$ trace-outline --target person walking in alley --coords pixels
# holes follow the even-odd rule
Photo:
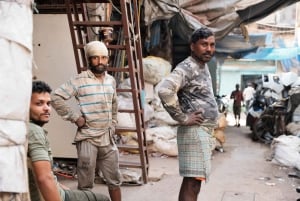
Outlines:
[[[235,89],[236,90],[232,91],[230,98],[233,99],[233,110],[235,121],[235,126],[240,127],[240,122],[241,110],[243,98],[243,95],[239,88],[240,88],[239,84],[237,84],[235,85]]]
[[[117,122],[117,115],[118,107],[116,89],[116,82],[114,78],[106,72],[109,57],[107,48],[104,43],[97,41],[93,41],[85,45],[86,58],[88,61],[88,70],[82,72],[78,75],[72,78],[54,91],[51,96],[52,100],[51,104],[58,114],[64,119],[76,124],[78,128],[75,138],[78,158],[77,166],[78,184],[78,189],[92,189],[94,184],[95,174],[96,169],[101,171],[108,186],[108,190],[112,201],[121,201],[121,176],[119,166],[119,154],[118,149],[113,139]],[[66,104],[66,100],[70,100],[74,96],[78,102],[81,113],[77,113]]]
[[[212,31],[207,28],[202,27],[194,31],[190,39],[190,43],[191,55],[176,66],[169,76],[162,81],[158,90],[158,94],[164,107],[174,120],[178,121],[180,125],[177,131],[178,154],[179,162],[179,170],[180,174],[183,178],[179,194],[179,201],[196,201],[201,188],[202,181],[208,181],[211,168],[211,145],[212,133],[215,126],[218,115],[218,110],[213,91],[211,77],[207,64],[214,55],[215,49],[215,37]]]
[[[248,83],[246,88],[243,91],[243,99],[245,103],[245,108],[247,113],[248,112],[250,104],[250,102],[254,97],[255,92],[256,92],[254,88],[254,83]]]
[[[52,170],[52,155],[50,145],[47,136],[47,131],[43,128],[44,124],[48,123],[51,114],[50,99],[51,88],[45,82],[39,81],[34,81],[32,85],[32,92],[30,106],[30,119],[28,137],[28,162],[29,188],[31,201],[38,201],[42,200],[49,201],[109,201],[110,199],[106,196],[101,194],[97,194],[90,191],[74,190],[70,190],[63,185],[59,184]]]

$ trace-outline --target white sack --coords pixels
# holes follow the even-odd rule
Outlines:
[[[170,156],[177,156],[178,154],[177,142],[176,138],[175,138],[171,140],[155,139],[154,142],[154,150],[155,150],[163,154]]]
[[[118,122],[117,125],[118,127],[135,128],[136,128],[135,117],[133,113],[124,113],[118,112],[117,117]]]
[[[169,126],[161,126],[159,127],[147,128],[146,130],[146,134],[147,140],[160,139],[165,140],[169,140],[175,138],[177,136],[176,131],[177,133],[177,128],[173,128]]]
[[[131,89],[131,87],[130,78],[127,78],[125,79],[120,83],[118,87],[121,89]],[[120,95],[126,98],[130,98],[132,97],[132,93],[130,92],[118,92],[118,95]]]
[[[160,126],[160,127],[147,128],[146,131],[146,137],[148,141],[152,141],[153,143],[151,147],[151,151],[156,152],[157,152],[170,156],[176,156],[178,155],[177,144],[177,138],[176,140],[177,132],[177,127],[164,126]]]
[[[13,42],[23,46],[31,52],[32,52],[32,45],[33,25],[33,21],[32,14],[33,12],[31,8],[33,0],[6,0],[4,1],[0,1],[0,38],[6,39]]]
[[[272,162],[297,169],[300,170],[300,153],[299,155],[300,147],[300,138],[296,136],[288,135],[290,136],[282,135],[277,138],[274,139],[271,145],[271,146],[273,153],[274,158],[273,156]]]
[[[121,96],[118,96],[118,108],[120,109],[133,110],[133,101],[131,97],[130,98]],[[154,117],[154,110],[150,104],[146,103],[144,105],[144,121],[146,122],[150,120],[150,119]],[[118,124],[122,125],[126,124],[126,119],[122,119],[125,118],[130,115],[130,119],[135,122],[135,115],[133,113],[125,115],[124,115],[119,112],[118,115],[118,121],[121,120],[120,124],[119,121]],[[132,124],[130,124],[130,125],[134,125]],[[119,116],[120,114],[120,118]],[[134,124],[135,125],[135,123]]]
[[[157,124],[158,125],[162,125],[160,126],[165,125],[178,125],[178,122],[173,119],[167,111],[156,111],[154,115],[154,119],[156,120]]]
[[[145,81],[154,85],[155,85],[162,80],[163,77],[165,77],[170,74],[172,66],[171,65],[169,62],[159,57],[149,56],[145,58],[143,58],[143,65],[144,79]]]
[[[286,127],[287,131],[291,133],[293,133],[291,134],[299,137],[300,135],[300,123],[293,122],[289,123]]]
[[[26,138],[29,109],[29,104],[31,95],[32,77],[32,34],[33,30],[31,2],[30,0],[16,1],[11,1],[0,1],[0,78],[0,98],[1,102],[0,107],[0,182],[0,192],[8,192],[23,193],[28,192],[27,167],[26,163],[27,159],[26,148]]]
[[[146,101],[148,103],[152,101],[153,98],[154,100],[154,87],[152,83],[144,82],[145,102]],[[130,78],[126,78],[119,84],[119,88],[122,89],[131,89],[131,87]],[[127,98],[132,98],[132,93],[130,92],[118,92],[118,95]]]

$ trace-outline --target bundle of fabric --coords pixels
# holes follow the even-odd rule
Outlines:
[[[32,5],[33,1],[29,0],[16,1],[10,0],[0,1],[0,64],[1,68],[0,79],[0,97],[1,101],[0,110],[0,155],[3,157],[0,157],[0,200],[20,200],[25,201],[29,200],[28,188],[26,156],[26,146],[27,142],[26,138],[29,109],[29,104],[31,95],[32,75],[32,36],[33,32],[32,9]]]
[[[224,150],[223,151],[223,146],[225,142],[225,135],[224,131],[227,126],[227,122],[226,118],[224,114],[220,114],[218,119],[218,123],[217,127],[214,130],[213,136],[214,136],[219,144],[219,147],[217,144],[215,148],[220,151],[223,152]]]

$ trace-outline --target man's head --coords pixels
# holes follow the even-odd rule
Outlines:
[[[239,90],[239,84],[236,84],[235,86],[236,90]]]
[[[36,124],[42,126],[49,121],[50,117],[51,108],[50,103],[51,100],[50,95],[51,91],[52,91],[49,85],[42,81],[33,81],[32,86],[32,92],[30,106],[30,120]]]
[[[106,71],[108,63],[109,56],[108,55],[108,50],[106,46],[103,42],[97,41],[93,41],[86,44],[85,48],[86,58],[87,58],[90,70],[95,74],[101,74]]]
[[[209,62],[214,55],[215,51],[215,38],[213,32],[209,29],[205,27],[201,27],[193,32],[190,39],[190,46],[192,54],[191,54],[193,58],[194,58],[199,62],[203,64]]]
[[[254,89],[254,83],[250,82],[248,82],[247,85],[249,87],[253,87]]]

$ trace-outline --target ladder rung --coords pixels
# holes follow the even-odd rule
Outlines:
[[[108,45],[108,47],[107,45],[108,49],[121,50],[126,50],[126,46],[124,45]]]
[[[124,127],[117,127],[116,130],[116,132],[129,132],[127,131],[131,132],[135,132],[138,130],[136,128]]]
[[[74,2],[75,1],[77,3],[108,3],[111,1],[107,0],[72,0],[69,2]],[[61,1],[56,1],[59,2]]]
[[[109,67],[108,66],[107,71],[112,72],[129,72],[129,69],[127,68],[111,67]],[[124,89],[120,90],[120,92],[132,92],[132,90],[130,89]],[[86,66],[82,66],[81,68],[82,70],[86,70],[87,68]]]
[[[140,149],[138,145],[117,145],[118,148],[122,150],[133,150],[140,151]],[[144,151],[148,148],[146,146],[141,146],[142,151]]]
[[[131,92],[132,94],[133,90],[134,89],[125,89],[117,88],[117,92]]]
[[[117,92],[129,92],[133,94],[137,94],[141,93],[141,90],[137,89],[125,89],[117,88],[117,90],[116,88]]]
[[[120,21],[73,21],[73,26],[82,26],[89,27],[106,26],[122,26],[122,22]]]
[[[118,148],[124,150],[139,150],[139,147],[136,145],[117,145]]]
[[[135,113],[135,110],[131,109],[118,109],[118,112],[123,113]]]
[[[126,50],[126,46],[124,45],[108,45],[108,47],[107,45],[108,49],[119,50]],[[74,47],[76,47],[76,49],[84,49],[84,46],[86,45],[82,44],[78,44]]]
[[[140,163],[136,162],[122,161],[119,162],[120,166],[121,167],[125,167],[138,168],[142,168],[142,165]]]
[[[129,68],[125,68],[121,67],[122,68],[118,67],[109,67],[108,66],[107,71],[114,72],[129,72]]]

